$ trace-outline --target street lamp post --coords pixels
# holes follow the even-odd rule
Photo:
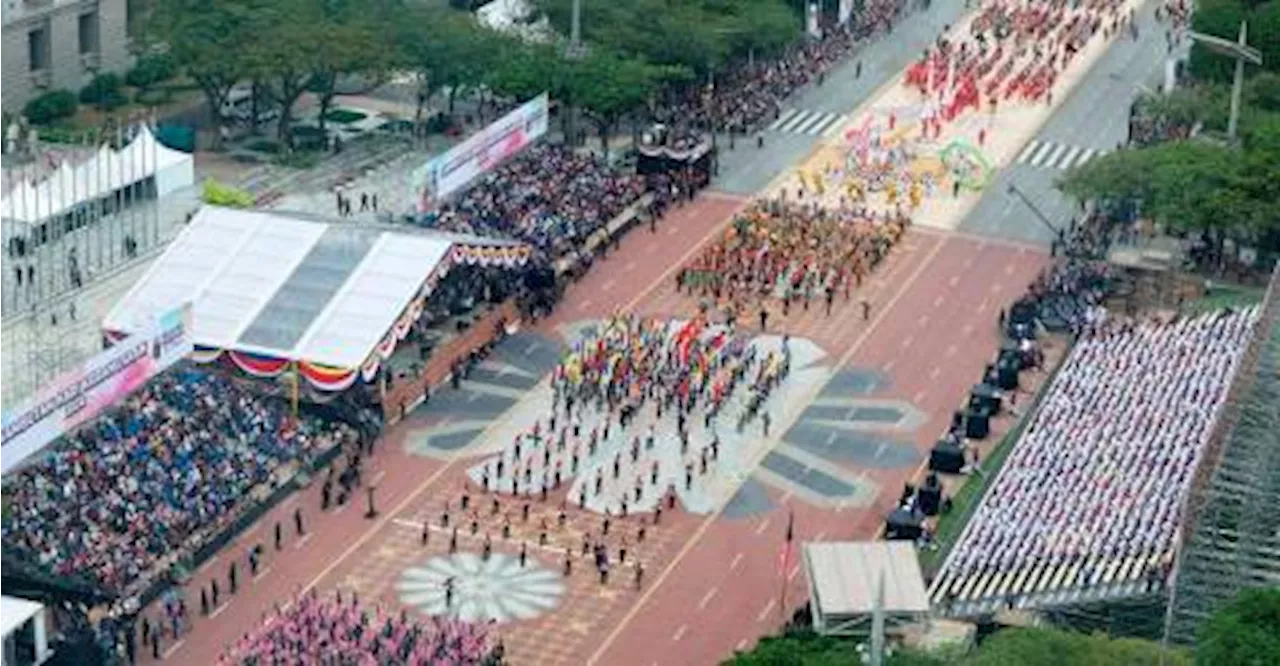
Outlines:
[[[1015,196],[1023,202],[1033,213],[1039,222],[1053,233],[1055,238],[1059,232],[1058,227],[1051,222],[1027,196],[1010,181],[1007,188],[1008,194]]]
[[[1233,42],[1227,39],[1193,31],[1187,33],[1190,38],[1215,53],[1235,59],[1235,67],[1231,98],[1228,132],[1228,140],[1234,142],[1237,136],[1239,111],[1241,102],[1245,63],[1259,66],[1263,63],[1261,51],[1247,44],[1247,22],[1242,21],[1237,41]]]

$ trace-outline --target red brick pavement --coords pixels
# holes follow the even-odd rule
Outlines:
[[[783,581],[776,568],[786,519],[780,513],[741,522],[670,514],[637,551],[649,572],[641,590],[634,590],[628,577],[601,589],[578,564],[561,607],[543,618],[507,625],[502,629],[513,663],[687,664],[715,662],[779,623],[778,597]],[[781,325],[794,335],[817,339],[840,364],[882,369],[894,378],[882,396],[912,400],[929,418],[915,442],[923,452],[943,426],[995,346],[993,319],[999,307],[1013,298],[1046,260],[1042,254],[992,242],[913,231],[862,289],[874,306],[871,322],[862,322],[856,295],[827,318],[816,303],[807,314],[798,306]],[[391,588],[399,571],[443,550],[447,538],[439,531],[424,550],[419,541],[421,520],[436,521],[445,500],[460,491],[464,461],[438,462],[404,453],[401,443],[409,428],[421,427],[411,419],[385,436],[371,462],[370,475],[378,479],[378,501],[384,512],[374,521],[364,520],[362,496],[347,510],[318,515],[318,484],[293,497],[226,549],[210,567],[196,574],[193,584],[205,584],[210,576],[225,577],[227,561],[239,557],[243,588],[211,619],[198,619],[193,632],[168,651],[166,662],[207,663],[240,634],[253,628],[262,614],[304,588],[348,586],[379,602],[396,603]],[[711,192],[667,216],[654,234],[638,229],[580,283],[571,287],[556,313],[537,327],[548,334],[560,324],[603,315],[618,307],[653,314],[688,314],[693,305],[674,294],[673,274],[745,201]],[[867,473],[885,489],[874,508],[827,510],[776,497],[795,511],[797,539],[871,538],[909,470]],[[597,518],[571,513],[570,527],[552,537],[552,548],[575,544]],[[244,551],[258,540],[268,546],[263,575],[250,583]],[[498,541],[496,521],[486,521],[482,530],[494,530],[496,548],[515,553],[519,539],[533,539],[530,527],[520,527],[510,544]],[[294,506],[304,507],[310,536],[304,541],[292,536],[291,517]],[[284,519],[289,536],[281,554],[271,553],[271,526]],[[563,556],[558,551],[534,549],[532,554],[545,566],[558,569]],[[802,575],[790,573],[788,606],[802,599]],[[198,606],[198,587],[187,586],[194,611]]]

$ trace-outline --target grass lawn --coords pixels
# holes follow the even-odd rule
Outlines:
[[[959,539],[966,525],[989,487],[993,485],[1005,461],[1013,450],[1017,442],[1064,361],[1071,351],[1070,346],[1050,375],[1040,387],[1030,404],[1023,403],[1024,410],[1020,419],[1001,439],[997,445],[982,461],[983,474],[969,476],[952,498],[952,510],[946,514],[939,516],[935,537],[936,549],[922,549],[918,551],[919,563],[927,578],[936,573],[943,563],[950,550]]]
[[[347,109],[340,108],[331,110],[324,115],[324,121],[341,124],[351,124],[363,120],[368,117],[365,113],[358,111]]]
[[[1241,308],[1260,303],[1265,293],[1265,288],[1227,284],[1215,285],[1200,298],[1184,304],[1183,310],[1191,314],[1198,314],[1228,308]]]

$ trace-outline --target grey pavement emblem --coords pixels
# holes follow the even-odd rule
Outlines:
[[[409,453],[443,459],[473,443],[485,429],[520,402],[557,363],[563,347],[557,342],[533,333],[523,331],[510,336],[499,345],[487,359],[478,365],[457,390],[447,386],[436,390],[429,401],[414,411],[412,420],[426,422],[431,425],[410,429],[404,445]]]
[[[464,552],[448,556],[433,557],[422,566],[411,567],[403,571],[395,587],[402,603],[416,607],[430,615],[450,615],[469,622],[528,620],[535,618],[555,608],[566,590],[561,575],[542,567],[530,558],[523,567],[516,558],[503,553],[492,553],[487,560],[474,553]],[[449,579],[453,580],[453,593],[450,599],[446,590]]]
[[[917,464],[921,456],[910,442],[897,440],[891,434],[911,434],[927,421],[926,416],[908,402],[866,397],[888,387],[888,379],[884,374],[854,368],[840,370],[785,433],[780,444],[768,454],[754,476],[761,483],[784,490],[810,503],[821,506],[866,506],[873,502],[879,491],[875,483],[857,470],[905,468]],[[741,503],[757,507],[761,505],[744,497]]]

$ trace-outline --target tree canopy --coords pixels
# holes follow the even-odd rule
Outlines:
[[[220,115],[234,85],[252,83],[256,94],[280,109],[278,135],[287,150],[293,143],[294,108],[305,93],[314,93],[319,104],[321,126],[343,80],[359,79],[371,87],[388,79],[393,71],[413,73],[419,84],[417,120],[429,98],[443,92],[451,114],[456,96],[484,90],[522,102],[546,90],[561,103],[580,109],[603,136],[613,133],[622,118],[643,108],[663,86],[687,82],[749,52],[763,58],[786,47],[801,35],[799,15],[783,0],[695,0],[673,3],[663,0],[623,0],[584,3],[583,27],[588,48],[579,59],[567,59],[562,43],[533,43],[482,26],[473,14],[440,6],[396,0],[153,0],[147,7],[139,47],[146,52],[166,53],[183,73],[201,87],[217,125],[228,121]],[[572,0],[535,0],[558,33],[568,36]]]
[[[663,0],[614,0],[610,2],[582,2],[581,26],[583,39],[592,45],[657,64],[682,66],[703,74],[709,68],[720,68],[732,57],[744,57],[753,49],[758,56],[775,53],[796,40],[800,33],[800,17],[781,0],[696,0],[674,3]],[[535,0],[535,6],[546,14],[557,31],[567,36],[570,32],[573,0]]]
[[[1156,642],[1134,639],[1115,639],[1102,634],[1091,635],[1054,629],[1018,629],[1002,629],[967,654],[959,645],[930,652],[914,649],[896,649],[887,654],[886,666],[1021,666],[1033,664],[1051,664],[1058,666],[1154,666],[1160,662],[1161,648]],[[853,666],[862,664],[854,642],[801,632],[789,636],[765,638],[750,652],[740,654],[725,662],[727,666]],[[1192,660],[1189,654],[1179,649],[1164,650],[1165,666],[1191,666]]]
[[[1262,71],[1280,73],[1280,0],[1269,0],[1265,2],[1254,0],[1198,0],[1192,19],[1192,30],[1234,41],[1238,37],[1241,21],[1248,21],[1247,43],[1263,52]],[[1192,48],[1189,66],[1192,74],[1200,81],[1224,83],[1231,82],[1234,70],[1234,61],[1229,57],[1214,53],[1199,45]],[[1245,71],[1251,75],[1259,69],[1249,65]]]
[[[1202,666],[1268,666],[1280,663],[1280,588],[1246,590],[1230,604],[1217,612],[1201,627],[1196,646],[1196,663]]]
[[[1275,249],[1280,241],[1280,178],[1275,177],[1280,171],[1280,75],[1264,73],[1253,78],[1246,89],[1238,146],[1204,138],[1169,141],[1111,153],[1068,172],[1059,183],[1060,190],[1083,200],[1132,201],[1140,203],[1142,214],[1177,232],[1203,233],[1217,240],[1231,238]],[[1230,90],[1223,84],[1204,84],[1175,91],[1168,95],[1152,94],[1138,101],[1141,112],[1160,116],[1176,125],[1202,124],[1210,137],[1226,129]]]

